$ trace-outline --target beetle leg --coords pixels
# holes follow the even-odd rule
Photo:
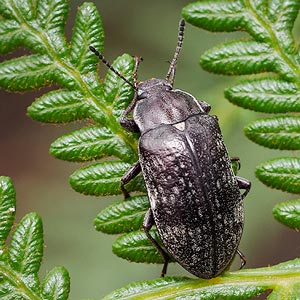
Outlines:
[[[137,93],[135,93],[134,98],[127,108],[124,110],[121,116],[120,123],[122,127],[129,131],[134,132],[139,132],[139,129],[137,125],[133,119],[132,118],[128,118],[127,116],[133,109],[136,103],[137,99]]]
[[[122,127],[129,131],[134,132],[139,132],[139,128],[138,127],[133,119],[129,118],[126,117],[126,113],[125,113],[126,111],[125,110],[122,114],[122,115],[120,123]]]
[[[238,249],[237,248],[237,252],[240,257],[241,260],[241,264],[240,269],[242,269],[245,265],[247,260],[246,259],[245,255]]]
[[[242,199],[244,199],[249,192],[251,187],[251,182],[248,180],[244,178],[237,176],[236,177],[238,184],[238,185],[240,189],[245,189],[245,192],[241,194]]]
[[[241,166],[240,159],[239,157],[231,157],[230,160],[232,162],[237,162],[238,167],[237,170],[240,170]]]
[[[141,167],[139,161],[138,161],[122,176],[121,180],[121,184],[120,187],[122,191],[125,198],[129,198],[130,196],[129,192],[126,190],[124,186],[128,183],[134,178],[141,172]]]
[[[148,238],[158,251],[162,257],[164,261],[163,269],[162,269],[161,273],[161,277],[164,277],[167,271],[167,267],[169,262],[169,256],[158,243],[151,235],[149,232],[149,231],[155,223],[153,216],[153,214],[151,208],[149,208],[144,218],[143,224],[143,228],[145,232],[145,233]]]

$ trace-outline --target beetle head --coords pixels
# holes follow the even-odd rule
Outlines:
[[[142,99],[147,98],[151,95],[158,94],[156,93],[160,93],[163,91],[170,91],[172,88],[171,84],[166,80],[164,79],[158,79],[154,78],[139,83],[137,87],[137,92],[138,100]]]

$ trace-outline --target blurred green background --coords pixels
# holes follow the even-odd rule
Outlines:
[[[43,265],[40,272],[42,277],[54,266],[64,265],[71,274],[71,290],[70,299],[100,298],[111,291],[133,281],[157,278],[160,274],[161,266],[130,263],[115,256],[110,249],[115,237],[96,232],[93,227],[93,219],[101,209],[120,197],[95,198],[82,195],[72,190],[68,183],[68,175],[82,165],[56,160],[47,153],[51,142],[61,135],[84,125],[84,123],[58,126],[37,123],[26,116],[26,108],[38,96],[44,93],[45,89],[35,93],[16,94],[0,91],[0,120],[1,124],[0,137],[1,141],[0,154],[0,174],[12,177],[17,190],[17,221],[27,212],[36,211],[43,218],[45,237],[45,251]],[[244,232],[240,247],[247,257],[249,268],[274,264],[299,256],[300,244],[299,234],[279,224],[272,216],[272,209],[275,204],[295,197],[264,187],[254,176],[255,166],[268,159],[292,154],[285,152],[265,149],[250,142],[243,134],[243,126],[262,115],[233,106],[223,97],[223,90],[241,78],[219,76],[206,73],[200,67],[198,63],[200,55],[209,48],[221,42],[247,35],[239,33],[229,34],[209,33],[187,25],[183,48],[178,65],[175,87],[188,91],[199,99],[204,99],[212,105],[212,114],[218,115],[226,143],[231,156],[240,156],[242,165],[239,175],[252,180],[252,190],[245,200],[246,220]],[[144,61],[139,69],[139,79],[143,80],[152,77],[164,77],[168,68],[168,61],[173,55],[176,44],[178,24],[183,6],[191,1],[187,1],[104,0],[95,2],[102,16],[105,32],[105,56],[111,62],[119,55],[125,52],[143,57]],[[70,40],[77,8],[83,1],[71,1],[69,18],[66,29],[66,34]],[[188,275],[181,267],[171,264],[168,275]],[[23,48],[7,58],[27,52]],[[232,267],[237,269],[239,262],[238,258]],[[105,74],[106,70],[103,66],[100,73]],[[298,19],[297,33],[299,37],[299,19]]]

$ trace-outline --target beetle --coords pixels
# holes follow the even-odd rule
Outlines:
[[[222,136],[217,117],[213,115],[209,115],[210,105],[203,101],[199,101],[192,95],[184,91],[173,88],[177,61],[182,45],[184,33],[185,21],[181,20],[179,26],[178,40],[176,50],[165,79],[151,79],[137,83],[137,71],[140,59],[136,57],[133,84],[110,65],[96,49],[90,46],[90,50],[94,52],[109,68],[134,88],[135,92],[133,100],[123,113],[121,117],[121,125],[127,130],[140,133],[138,150],[139,154],[139,159],[121,179],[121,189],[124,194],[125,198],[130,197],[125,185],[141,172],[145,181],[150,207],[144,218],[143,228],[147,236],[163,257],[164,264],[161,274],[162,278],[166,273],[170,256],[188,271],[198,277],[207,279],[218,276],[230,265],[236,253],[240,255],[243,267],[246,261],[244,257],[238,248],[242,233],[244,221],[243,200],[250,190],[251,184],[248,180],[234,175],[231,162],[237,158],[230,159]],[[162,245],[155,240],[149,232],[153,225],[156,226]]]

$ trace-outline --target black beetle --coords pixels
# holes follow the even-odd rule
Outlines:
[[[181,19],[179,30],[177,47],[165,79],[152,79],[137,83],[136,76],[139,60],[135,58],[134,84],[125,79],[117,70],[113,69],[100,53],[90,46],[91,50],[113,71],[135,89],[135,95],[133,100],[121,117],[121,125],[129,131],[140,132],[139,147],[139,161],[122,177],[121,188],[126,198],[130,195],[123,186],[142,171],[147,190],[150,203],[150,207],[144,219],[143,227],[148,237],[161,254],[165,262],[161,276],[165,275],[170,255],[190,273],[202,278],[210,278],[218,276],[229,266],[237,251],[244,265],[246,259],[237,248],[239,244],[243,228],[244,218],[243,200],[249,191],[251,185],[249,181],[234,175],[231,162],[224,144],[217,117],[209,115],[210,105],[203,101],[198,101],[189,93],[173,88],[177,59],[182,46],[185,21]],[[152,225],[156,225],[163,247],[159,245],[149,232]],[[240,194],[240,189],[245,189],[244,193]],[[132,111],[132,118],[127,117]]]

